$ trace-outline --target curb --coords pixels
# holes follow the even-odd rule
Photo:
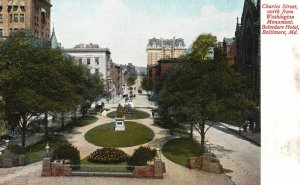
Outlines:
[[[261,144],[256,142],[256,141],[253,140],[241,134],[237,131],[228,127],[225,125],[221,123],[219,123],[228,129],[242,137],[248,141],[256,145],[257,146],[261,147]]]

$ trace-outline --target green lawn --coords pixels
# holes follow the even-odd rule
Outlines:
[[[150,115],[146,112],[138,110],[135,110],[137,111],[133,114],[125,114],[125,119],[127,120],[140,119],[144,119],[150,117]],[[107,117],[111,118],[115,118],[116,116],[116,111],[114,111],[109,113],[108,112]]]
[[[85,117],[81,117],[77,119],[74,123],[70,123],[64,127],[64,131],[72,131],[74,128],[78,127],[82,127],[93,123],[97,121],[98,119],[97,117],[92,115],[89,115]]]
[[[170,160],[174,162],[183,166],[186,166],[187,161],[188,157],[194,157],[202,155],[200,144],[189,138],[179,138],[168,141],[163,147],[162,150],[163,155]]]
[[[94,144],[98,146],[107,147],[129,147],[149,142],[153,139],[155,134],[154,133],[151,129],[146,126],[143,125],[136,122],[126,121],[125,124],[125,131],[114,131],[114,127],[115,123],[110,123],[99,126],[92,129],[88,131],[85,135],[85,139],[89,142]]]
[[[47,143],[48,143],[50,147],[50,151],[53,150],[54,147],[60,144],[68,143],[68,142],[63,136],[57,135],[53,135],[55,136],[49,136],[49,137],[44,139],[33,145],[25,148],[23,151],[15,152],[17,154],[21,154],[26,155],[29,164],[39,161],[43,159],[45,155],[45,147]]]

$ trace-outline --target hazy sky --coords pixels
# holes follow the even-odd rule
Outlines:
[[[219,41],[226,37],[233,37],[235,32],[236,16],[241,17],[244,0],[52,0],[52,21],[54,24],[58,41],[61,42],[63,47],[68,48],[73,47],[77,44],[82,43],[93,43],[98,44],[102,47],[106,47],[110,49],[112,54],[111,56],[114,62],[124,64],[130,62],[138,66],[146,66],[146,47],[149,39],[154,37],[159,38],[168,38],[179,37],[184,39],[187,46],[191,44],[199,34],[210,32],[217,36]]]

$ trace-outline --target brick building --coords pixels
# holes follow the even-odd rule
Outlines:
[[[110,67],[112,83],[113,91],[112,93],[118,95],[123,94],[125,87],[127,87],[127,83],[128,79],[132,73],[135,73],[135,67],[130,63],[126,65],[120,64],[116,64],[112,62],[111,61]]]
[[[172,39],[162,39],[164,38],[158,39],[154,38],[150,39],[149,40],[146,51],[147,51],[147,64],[150,66],[157,64],[157,63],[160,59],[177,58],[184,54],[186,51],[186,47],[184,41],[185,40],[181,38],[175,39],[175,37]]]
[[[0,39],[4,39],[4,38],[9,36],[10,32],[22,29],[27,30],[35,36],[35,37],[40,38],[45,40],[49,40],[51,35],[50,30],[51,5],[51,0],[0,0]]]
[[[236,41],[234,37],[232,38],[226,38],[224,37],[222,44],[222,49],[224,54],[225,52],[226,59],[229,65],[232,65],[234,62],[235,56],[236,58]]]
[[[151,79],[152,85],[154,88],[155,86],[161,78],[161,77],[165,75],[173,69],[174,67],[178,62],[178,60],[173,58],[169,58],[171,59],[162,59],[158,61],[156,65],[152,65],[148,70],[150,71],[148,73]]]

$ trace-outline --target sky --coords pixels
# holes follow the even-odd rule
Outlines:
[[[120,64],[132,63],[137,66],[147,66],[147,56],[146,49],[149,39],[154,37],[167,39],[176,38],[183,38],[188,48],[201,33],[211,33],[217,36],[219,42],[225,37],[234,37],[236,22],[236,17],[241,17],[243,8],[244,0],[83,0],[52,0],[52,24],[55,28],[55,32],[58,40],[64,48],[70,48],[80,43],[90,43],[99,44],[100,47],[110,49],[113,62]]]

